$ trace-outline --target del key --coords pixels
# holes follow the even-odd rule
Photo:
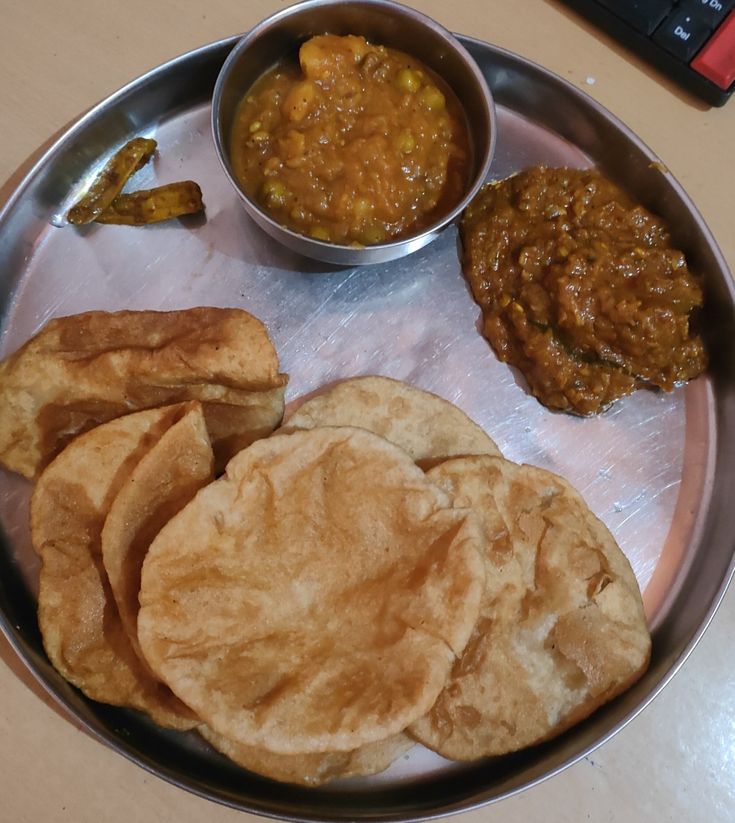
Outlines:
[[[707,22],[698,15],[683,9],[668,17],[656,32],[653,39],[669,52],[687,63],[696,53],[710,34],[711,30]]]

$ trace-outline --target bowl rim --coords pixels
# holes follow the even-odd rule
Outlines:
[[[453,223],[474,197],[488,177],[497,144],[497,118],[493,94],[483,74],[467,49],[451,31],[426,14],[394,0],[303,0],[267,16],[241,36],[227,57],[217,77],[212,97],[211,126],[216,154],[224,172],[248,212],[252,210],[267,227],[261,225],[274,239],[287,245],[286,238],[293,244],[306,245],[327,255],[317,259],[332,260],[341,253],[349,256],[382,252],[380,259],[365,262],[382,262],[412,253],[432,241],[445,228]],[[243,190],[232,169],[220,115],[224,88],[241,54],[266,31],[283,20],[309,10],[324,7],[342,7],[348,5],[359,5],[382,9],[405,16],[430,29],[446,41],[461,58],[474,78],[485,106],[489,130],[487,148],[477,171],[469,182],[461,199],[438,219],[418,232],[387,242],[368,245],[361,245],[327,242],[298,232],[278,222]],[[300,247],[301,253],[309,256],[307,251]],[[472,132],[466,111],[465,116]]]

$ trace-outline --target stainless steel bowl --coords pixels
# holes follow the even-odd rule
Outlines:
[[[239,41],[224,64],[215,85],[212,109],[212,123],[215,146],[224,170],[253,220],[272,237],[294,251],[325,262],[350,266],[381,263],[410,254],[435,239],[442,229],[456,219],[486,178],[493,155],[496,134],[494,105],[487,84],[472,57],[451,33],[421,13],[389,0],[308,0],[276,13],[259,24]],[[395,241],[361,248],[324,242],[302,235],[279,224],[246,194],[235,177],[229,155],[229,137],[236,108],[245,93],[261,75],[283,57],[296,51],[302,42],[312,36],[323,33],[361,35],[374,42],[410,53],[440,75],[455,92],[466,114],[473,152],[471,173],[465,194],[453,209],[423,231]]]

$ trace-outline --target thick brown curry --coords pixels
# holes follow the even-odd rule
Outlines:
[[[646,384],[671,391],[675,384],[696,377],[707,365],[702,339],[690,333],[690,314],[704,302],[701,287],[687,266],[683,252],[672,247],[664,221],[644,209],[596,171],[536,167],[498,183],[488,184],[465,212],[461,226],[464,250],[464,270],[484,316],[484,333],[500,358],[521,369],[534,395],[549,408],[586,415],[598,412],[615,400]]]

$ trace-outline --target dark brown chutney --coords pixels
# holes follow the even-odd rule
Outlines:
[[[595,170],[534,167],[505,180],[486,185],[466,210],[461,221],[465,273],[483,313],[484,333],[500,359],[520,368],[535,396],[548,408],[587,415],[599,412],[618,398],[646,385],[670,391],[677,383],[694,378],[704,370],[708,361],[701,338],[690,333],[690,315],[704,300],[698,280],[689,270],[683,253],[672,247],[664,221],[631,200],[625,193]]]
[[[453,92],[428,68],[402,52],[369,43],[363,37],[319,35],[302,44],[298,60],[284,60],[255,83],[238,106],[229,145],[233,169],[244,190],[278,222],[302,234],[332,243],[368,245],[398,239],[431,225],[459,202],[466,188],[470,157],[469,137],[463,112]]]

